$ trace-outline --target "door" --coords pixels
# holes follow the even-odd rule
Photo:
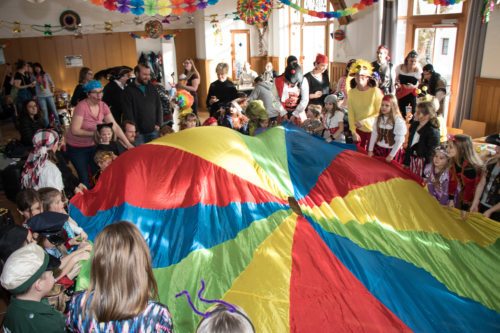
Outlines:
[[[232,78],[235,82],[239,77],[241,73],[244,63],[246,62],[250,63],[250,30],[231,30],[231,56],[232,74]]]

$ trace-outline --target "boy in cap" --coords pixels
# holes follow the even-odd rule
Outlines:
[[[49,260],[49,256],[41,247],[34,243],[31,243],[13,252],[6,262],[0,280],[1,285],[13,295],[11,302],[7,310],[3,326],[5,332],[41,332],[45,333],[56,332],[65,332],[65,321],[63,315],[41,300],[51,291],[55,281],[52,270],[58,267],[58,260]]]

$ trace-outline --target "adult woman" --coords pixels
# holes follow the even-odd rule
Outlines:
[[[218,114],[220,108],[237,98],[237,90],[235,86],[232,81],[228,80],[228,73],[229,67],[227,63],[219,63],[216,67],[216,71],[218,80],[215,81],[210,84],[206,102],[211,117],[217,117],[217,112]]]
[[[18,129],[21,137],[21,141],[24,145],[28,147],[32,147],[33,143],[32,142],[34,136],[37,131],[43,128],[40,118],[39,110],[37,105],[34,100],[30,100],[25,102],[24,106],[19,118],[19,124]]]
[[[89,167],[93,175],[98,170],[93,160],[95,153],[95,143],[93,139],[98,124],[105,123],[113,123],[113,130],[119,139],[129,148],[133,148],[133,145],[128,141],[120,127],[116,122],[108,107],[102,100],[103,88],[99,81],[92,80],[86,83],[83,89],[88,97],[80,102],[75,108],[70,128],[66,135],[67,149],[68,155],[78,174],[80,180],[85,186],[90,187]]]
[[[398,100],[398,105],[404,119],[406,117],[407,107],[409,112],[411,107],[412,114],[415,114],[416,100],[416,92],[422,72],[422,70],[418,64],[418,55],[416,51],[412,50],[406,57],[403,64],[396,67],[396,96]]]
[[[385,95],[393,93],[393,65],[390,61],[389,50],[385,45],[380,45],[377,49],[377,60],[373,61],[372,65],[374,69],[374,73],[378,73],[378,85],[384,94]]]
[[[439,102],[439,108],[437,111],[438,115],[442,115],[444,112],[444,103],[447,91],[446,90],[447,85],[446,81],[439,73],[435,72],[434,68],[432,64],[427,64],[423,67],[421,84],[420,89],[425,90],[426,88],[425,92],[437,98]]]
[[[58,133],[52,130],[40,130],[33,136],[33,144],[34,148],[28,157],[21,175],[21,184],[23,188],[31,188],[37,190],[43,187],[53,187],[60,191],[64,190],[63,178],[61,172],[56,165],[57,161],[55,155],[58,148],[59,141],[59,137]]]
[[[109,83],[104,87],[103,94],[103,101],[109,106],[114,118],[117,122],[121,123],[123,111],[122,108],[122,102],[123,98],[124,90],[132,72],[132,68],[124,66],[122,67],[114,68],[111,72],[111,77]]]
[[[184,69],[184,73],[186,76],[186,83],[185,85],[178,83],[177,85],[177,89],[183,89],[189,91],[192,96],[194,97],[194,101],[192,107],[192,112],[197,114],[197,107],[198,103],[197,90],[200,83],[200,76],[198,72],[192,59],[188,58],[183,63]]]
[[[351,67],[349,75],[355,77],[350,83],[351,88],[348,92],[348,113],[349,127],[352,133],[354,141],[362,148],[366,150],[370,139],[374,123],[379,111],[383,97],[381,90],[377,88],[376,82],[372,76],[372,67],[370,63],[359,58]]]
[[[60,122],[59,117],[52,92],[55,87],[55,85],[51,78],[49,74],[45,72],[41,64],[39,63],[34,63],[33,66],[35,76],[36,88],[36,94],[38,103],[42,112],[42,116],[43,122],[45,127],[48,127],[50,122],[49,119],[49,109],[54,118],[54,124],[56,127],[60,127]]]
[[[93,77],[93,73],[90,68],[86,67],[82,67],[79,73],[79,77],[78,84],[75,88],[71,99],[70,103],[72,106],[76,106],[79,102],[87,97],[86,93],[85,93],[83,88],[87,82],[89,82]]]
[[[138,332],[172,332],[173,328],[172,319],[167,307],[153,300],[158,298],[158,288],[152,270],[150,253],[147,245],[138,229],[132,224],[128,222],[118,222],[105,227],[95,240],[93,259],[92,258],[89,288],[84,292],[74,296],[69,306],[67,321],[67,327],[74,332],[89,332],[98,326],[100,332],[119,332],[123,331]]]
[[[317,54],[316,58],[314,62],[314,67],[312,71],[304,75],[305,80],[302,81],[302,88],[304,92],[301,99],[307,99],[307,104],[311,104],[324,106],[324,100],[326,96],[330,94],[330,84],[329,80],[328,71],[327,71],[329,62],[328,57],[322,54]]]
[[[24,103],[29,100],[33,100],[33,95],[31,91],[31,88],[35,87],[35,81],[31,82],[29,77],[26,74],[28,70],[28,63],[23,60],[19,60],[16,64],[16,72],[14,76],[14,86],[16,89],[15,103],[16,103],[17,112],[21,111]]]

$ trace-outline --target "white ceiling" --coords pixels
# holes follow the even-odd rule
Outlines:
[[[82,0],[46,0],[40,4],[35,4],[31,3],[26,0],[0,0],[0,38],[9,38],[43,36],[43,32],[34,31],[29,25],[39,25],[50,24],[53,26],[60,26],[59,17],[62,12],[69,9],[78,13],[82,21],[83,29],[83,33],[100,33],[104,32],[104,21],[113,21],[113,31],[141,31],[144,27],[144,22],[138,25],[133,23],[134,15],[108,11],[103,7],[94,5],[90,1]],[[195,28],[194,26],[186,24],[187,17],[181,17],[181,20],[172,23],[168,25],[163,25],[165,29]],[[15,21],[22,23],[22,34],[14,34],[12,31],[12,25],[6,22],[13,22]],[[53,36],[73,33],[65,30],[58,32],[53,32]],[[142,16],[143,19],[151,19],[146,16]],[[124,20],[124,24],[119,22]]]

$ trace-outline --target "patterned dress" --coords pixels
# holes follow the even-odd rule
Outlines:
[[[159,303],[150,300],[145,310],[140,314],[132,319],[99,323],[92,316],[88,315],[83,318],[82,308],[85,292],[74,295],[69,306],[69,310],[67,315],[66,324],[70,332],[85,333],[100,333],[119,332],[126,333],[130,332],[139,333],[168,332],[167,333],[173,332],[173,325],[171,316],[167,307]],[[91,304],[92,294],[87,301],[87,307]]]

